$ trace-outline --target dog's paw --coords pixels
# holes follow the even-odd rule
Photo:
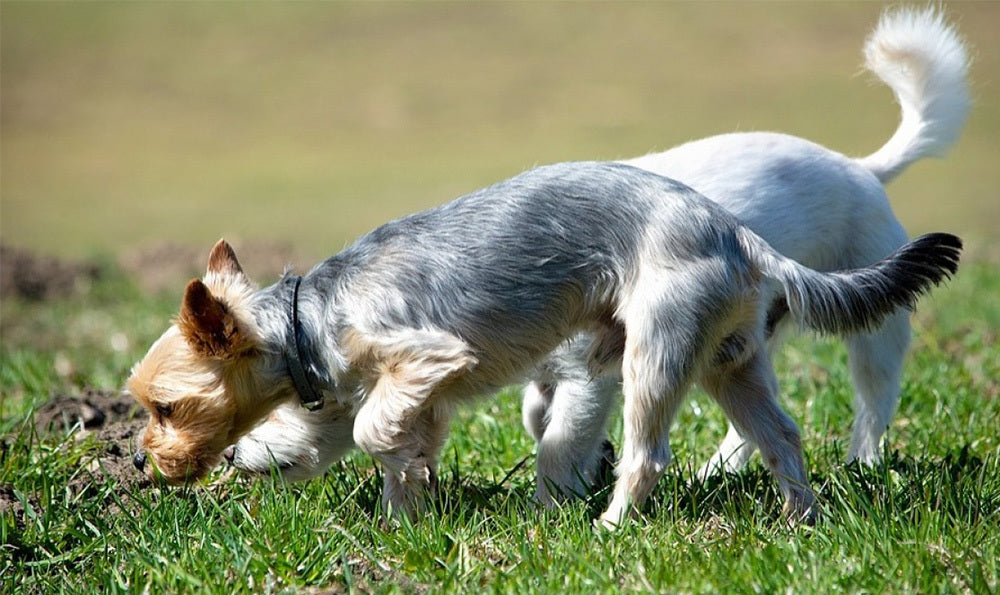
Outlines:
[[[819,518],[819,504],[812,493],[804,493],[786,501],[782,509],[781,515],[790,526],[815,526]]]

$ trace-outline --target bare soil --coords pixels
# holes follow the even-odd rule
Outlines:
[[[91,459],[82,461],[85,467],[67,485],[73,494],[99,495],[98,488],[112,481],[119,487],[116,491],[120,498],[127,498],[132,488],[148,485],[149,480],[135,469],[131,463],[135,441],[146,424],[147,413],[131,397],[117,392],[89,389],[81,395],[62,395],[54,398],[35,411],[33,421],[37,435],[43,439],[62,437],[70,434],[73,440],[83,440],[93,436],[98,446]],[[37,508],[37,500],[30,494],[18,494],[10,485],[0,485],[0,517],[12,512],[16,528],[23,529],[26,519],[26,507]],[[12,446],[5,438],[0,462]],[[117,512],[118,504],[108,502],[109,513]]]
[[[97,481],[109,477],[124,485],[136,485],[146,483],[146,477],[137,471],[132,464],[132,456],[136,450],[135,443],[147,422],[148,414],[133,398],[127,395],[111,391],[89,389],[81,396],[65,395],[54,398],[35,412],[34,421],[40,435],[77,430],[74,438],[81,440],[93,434],[97,442],[103,446],[88,468],[92,480]]]
[[[101,277],[102,267],[95,262],[67,260],[8,245],[0,245],[0,298],[16,298],[38,302],[73,296],[80,293]],[[118,258],[118,266],[146,293],[160,293],[166,291],[180,292],[188,280],[204,274],[210,246],[195,246],[166,241],[147,245],[127,251]],[[276,281],[287,268],[295,264],[297,255],[291,243],[264,240],[232,243],[248,275],[264,285]]]
[[[54,398],[36,410],[34,416],[34,421],[39,434],[65,433],[79,427],[86,431],[106,429],[132,420],[138,416],[146,417],[144,411],[130,396],[94,389],[87,389],[83,395],[62,395]]]
[[[30,301],[42,301],[74,295],[100,276],[100,267],[94,263],[73,262],[36,254],[30,251],[0,244],[0,299],[15,297]]]

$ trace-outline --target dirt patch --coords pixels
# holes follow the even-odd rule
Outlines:
[[[15,521],[15,527],[19,533],[24,529],[25,509],[25,504],[12,487],[5,485],[0,485],[0,518],[11,514]],[[26,496],[27,506],[34,508],[37,506],[37,501],[30,496]]]
[[[14,297],[30,301],[43,301],[79,295],[102,276],[102,268],[98,263],[90,261],[77,262],[39,254],[26,249],[0,245],[0,298]],[[180,291],[191,278],[204,276],[209,246],[193,246],[170,241],[146,245],[126,252],[118,258],[118,265],[144,292]],[[287,267],[296,262],[296,253],[291,243],[264,240],[232,243],[249,276],[263,285],[276,281]]]
[[[124,422],[132,422],[139,418],[141,424],[146,416],[145,410],[130,396],[110,391],[87,389],[81,396],[67,395],[57,396],[37,409],[34,414],[34,422],[39,434],[66,433],[78,427],[84,430],[96,430]]]
[[[144,474],[139,473],[132,465],[132,457],[135,451],[135,442],[145,425],[149,415],[132,397],[116,392],[90,389],[80,396],[67,395],[55,397],[35,412],[34,421],[38,433],[42,436],[75,431],[74,438],[80,441],[91,436],[101,446],[84,474],[71,481],[70,488],[81,491],[108,478],[125,487],[148,483]]]
[[[29,251],[8,246],[0,245],[0,298],[8,298],[15,297],[31,301],[41,301],[78,294],[101,276],[101,269],[96,263],[77,263],[46,256],[39,255]]]
[[[113,481],[116,497],[106,505],[109,515],[121,512],[120,504],[125,504],[132,489],[149,485],[149,480],[134,468],[131,461],[136,439],[146,424],[147,414],[131,397],[116,392],[89,389],[81,395],[62,395],[54,398],[35,411],[33,421],[38,435],[43,439],[53,438],[60,439],[71,432],[74,440],[81,441],[92,437],[97,446],[83,462],[86,466],[69,481],[67,486],[72,493],[101,497],[101,488]],[[39,512],[39,502],[31,493],[19,493],[12,485],[0,485],[0,516],[12,518],[18,534],[26,526],[28,510]],[[5,458],[11,445],[5,439],[0,462]],[[14,542],[16,551],[19,545]]]
[[[151,293],[170,291],[179,292],[188,280],[204,275],[210,246],[199,247],[171,242],[163,242],[138,248],[124,254],[119,260],[120,266],[139,286],[142,290]],[[233,246],[248,275],[263,285],[277,280],[285,269],[294,262],[295,252],[291,244],[271,241],[234,242]]]

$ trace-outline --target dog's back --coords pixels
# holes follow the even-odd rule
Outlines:
[[[321,265],[353,279],[387,285],[400,285],[403,291],[423,294],[443,292],[440,307],[447,308],[463,301],[461,294],[473,287],[499,300],[491,306],[503,312],[532,308],[530,301],[574,284],[579,290],[611,275],[625,275],[636,259],[647,227],[655,225],[673,236],[678,247],[702,245],[701,235],[717,227],[724,229],[734,223],[730,215],[678,182],[639,169],[615,163],[579,162],[540,167],[438,207],[387,223],[358,240],[353,246]],[[413,315],[444,319],[431,311],[407,312],[408,323]],[[341,273],[342,262],[352,263]]]
[[[665,267],[671,257],[685,259],[725,250],[728,263],[741,257],[732,216],[684,185],[636,168],[615,163],[581,162],[537,168],[444,205],[385,224],[357,241],[353,246],[322,264],[310,275],[318,285],[349,284],[351,304],[342,306],[346,315],[371,328],[410,326],[441,328],[465,339],[477,350],[497,352],[491,345],[504,342],[533,360],[549,351],[570,332],[596,318],[610,318],[624,285],[633,274],[640,259],[651,257]],[[485,316],[494,324],[481,324]]]

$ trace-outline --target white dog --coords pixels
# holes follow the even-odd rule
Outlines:
[[[902,122],[893,137],[874,154],[855,160],[800,138],[774,133],[746,133],[722,135],[692,142],[662,153],[643,156],[626,163],[680,180],[723,206],[783,254],[814,269],[829,271],[862,267],[878,261],[905,243],[908,236],[893,214],[882,186],[919,158],[943,154],[956,140],[969,108],[966,78],[968,59],[962,41],[937,10],[897,10],[884,15],[865,47],[868,68],[892,88],[902,108]],[[587,341],[577,340],[558,350],[540,369],[524,393],[524,425],[538,442],[538,498],[550,504],[554,493],[584,493],[592,481],[604,452],[607,416],[618,390],[620,378],[615,372],[595,379],[583,355]],[[870,464],[879,460],[879,442],[895,410],[899,394],[901,370],[910,335],[908,312],[900,310],[873,333],[845,335],[855,391],[856,420],[848,458]],[[241,469],[263,473],[275,462],[288,479],[304,479],[318,474],[353,445],[334,426],[351,422],[333,408],[313,413],[288,404],[225,453]],[[732,427],[720,449],[702,469],[701,476],[720,468],[739,470],[754,450]],[[772,351],[778,334],[776,326],[788,319],[779,288],[771,286],[769,328]]]
[[[865,45],[866,67],[892,88],[902,109],[902,120],[894,135],[882,148],[867,157],[852,159],[803,139],[776,133],[743,133],[722,135],[691,142],[667,151],[633,159],[625,162],[684,182],[730,211],[783,254],[812,268],[826,271],[856,268],[876,262],[903,244],[908,236],[893,213],[883,186],[918,159],[943,155],[956,140],[969,110],[967,83],[968,57],[960,37],[936,9],[904,10],[886,12]],[[539,498],[549,499],[547,486],[578,493],[592,480],[606,449],[604,438],[608,412],[618,388],[617,378],[592,379],[570,344],[525,388],[523,414],[525,426],[538,443]],[[897,408],[902,368],[910,337],[909,312],[901,311],[874,333],[845,335],[855,394],[855,420],[848,458],[870,465],[880,461],[880,440]],[[743,467],[755,448],[731,425],[722,445],[697,474],[702,478],[721,469],[733,472]],[[770,347],[773,351],[782,332],[774,326],[787,321],[780,303],[772,311]]]

